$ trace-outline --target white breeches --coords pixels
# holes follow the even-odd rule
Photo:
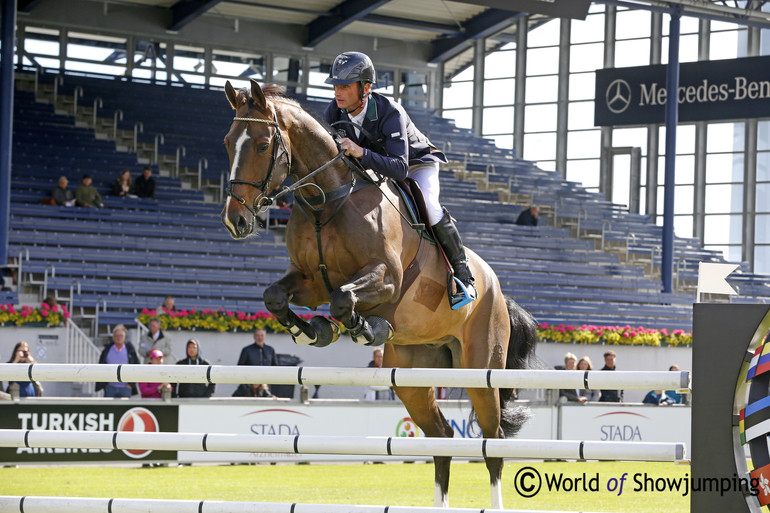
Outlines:
[[[443,212],[439,200],[440,187],[439,182],[439,162],[432,162],[409,167],[407,176],[415,180],[418,184],[424,197],[430,225],[432,226],[439,222],[443,216]]]

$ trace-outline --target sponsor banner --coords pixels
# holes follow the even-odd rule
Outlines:
[[[680,81],[677,96],[679,107],[678,122],[689,122],[770,117],[770,56],[737,59],[680,63]],[[657,124],[665,122],[665,106],[668,100],[666,86],[667,65],[653,65],[637,67],[600,69],[596,73],[595,108],[595,126],[605,126]]]
[[[78,404],[45,404],[21,403],[0,406],[0,429],[103,431],[176,432],[178,422],[178,410],[176,405],[154,404],[148,401],[136,403],[112,400]],[[55,448],[0,448],[0,461],[14,463],[117,461],[166,461],[175,460],[177,455],[176,451],[106,450],[100,449]]]
[[[689,449],[691,435],[690,408],[686,406],[606,405],[597,403],[589,405],[565,405],[561,407],[560,439],[569,440],[654,442],[668,442],[685,443]]]
[[[260,400],[257,404],[217,405],[216,409],[200,404],[180,404],[179,409],[179,432],[248,434],[254,436],[275,435],[356,436],[424,436],[400,402],[380,402],[375,406],[364,406],[357,402],[345,403],[338,402],[333,405],[286,403]],[[320,461],[343,460],[403,460],[403,457],[349,455],[315,455],[293,454],[193,452],[179,451],[179,462],[217,461]],[[451,401],[440,405],[442,412],[454,430],[456,437],[480,438],[481,434],[476,422],[469,422],[470,402]],[[551,437],[552,407],[539,407],[520,433],[520,438],[547,439]],[[418,457],[409,457],[414,460],[427,459]]]

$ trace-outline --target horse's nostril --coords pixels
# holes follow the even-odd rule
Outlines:
[[[236,226],[238,233],[243,234],[249,233],[248,232],[249,225],[247,222],[244,216],[239,216],[238,219]]]

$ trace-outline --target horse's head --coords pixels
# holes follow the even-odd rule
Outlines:
[[[282,183],[288,174],[289,162],[288,148],[279,127],[274,103],[268,101],[258,83],[251,79],[251,90],[243,89],[236,91],[228,81],[225,87],[226,95],[236,114],[225,141],[230,163],[230,173],[226,199],[221,215],[222,221],[234,239],[244,238],[253,232],[257,221],[256,216],[269,194]]]

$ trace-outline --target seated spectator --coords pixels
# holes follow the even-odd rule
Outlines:
[[[142,399],[143,398],[161,398],[164,390],[170,393],[172,392],[172,385],[168,383],[140,383],[138,384]],[[152,364],[159,365],[163,364],[164,359],[163,354],[159,349],[153,349],[149,355],[149,363]]]
[[[256,397],[267,398],[271,397],[275,398],[272,393],[271,393],[267,384],[240,384],[232,395],[234,397]]]
[[[580,397],[585,397],[586,401],[597,401],[599,394],[598,390],[584,389],[579,389],[578,393]],[[586,371],[593,370],[592,363],[588,356],[584,356],[578,361],[577,366],[577,370]]]
[[[519,215],[516,220],[515,224],[523,226],[537,226],[538,222],[538,207],[533,205],[527,209],[523,210]]]
[[[135,348],[131,342],[126,341],[127,330],[122,323],[114,327],[112,341],[105,347],[100,356],[99,364],[138,364],[139,362]],[[115,382],[108,383],[100,382],[95,385],[95,391],[104,390],[104,397],[121,398],[129,398],[137,393],[137,389],[135,383]]]
[[[664,393],[669,399],[673,401],[671,404],[682,404],[682,394],[679,393],[673,390],[668,390]],[[674,372],[680,372],[681,370],[678,364],[672,364],[669,368],[669,371]]]
[[[134,193],[140,198],[152,199],[154,196],[156,183],[154,178],[152,176],[152,171],[149,166],[145,166],[143,169],[142,175],[137,178],[134,185]]]
[[[209,398],[214,394],[216,385],[213,383],[178,383],[176,386],[176,395],[179,397],[190,397]],[[177,365],[211,365],[208,361],[204,359],[200,356],[200,343],[195,339],[190,339],[187,344],[186,351],[187,357],[177,362]]]
[[[587,398],[580,395],[578,389],[560,389],[559,394],[560,398],[564,397],[567,401],[576,402],[586,402]],[[564,361],[565,362],[564,369],[573,371],[576,370],[576,365],[577,359],[575,355],[570,352],[565,354]]]
[[[665,391],[659,390],[653,390],[648,393],[645,397],[642,402],[645,404],[663,405],[667,405],[674,404],[674,400],[666,395]]]
[[[175,306],[175,299],[171,296],[166,296],[162,304],[157,310],[159,315],[165,311],[176,312],[177,310]]]
[[[91,176],[86,174],[83,177],[80,185],[76,188],[75,193],[76,205],[83,207],[94,207],[99,208],[104,207],[104,203],[97,189],[92,184],[92,180]]]
[[[56,187],[55,186],[52,192],[52,198],[56,205],[63,206],[75,206],[75,196],[73,192],[68,189],[68,180],[65,176],[61,176]]]
[[[129,170],[125,170],[116,178],[112,185],[112,195],[120,197],[136,197],[133,193],[133,186]]]
[[[5,392],[10,393],[11,387],[14,383],[17,383],[19,387],[19,397],[41,397],[43,394],[43,389],[39,382],[33,381],[23,381],[25,382],[10,382]],[[7,363],[35,363],[35,360],[30,351],[29,344],[25,341],[19,341],[14,348],[11,357]]]

